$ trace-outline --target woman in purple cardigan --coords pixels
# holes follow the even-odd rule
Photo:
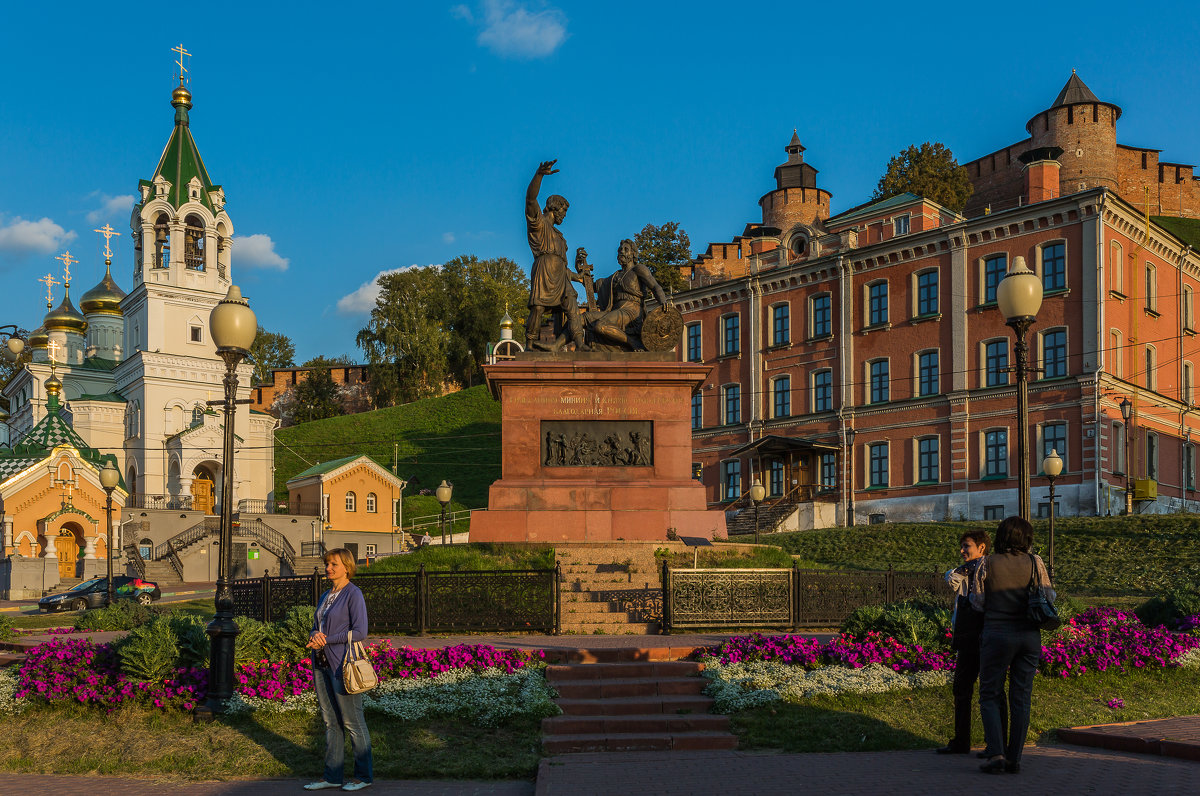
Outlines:
[[[337,548],[324,553],[325,573],[333,587],[320,598],[307,648],[313,649],[314,683],[326,731],[325,771],[323,779],[305,786],[305,790],[340,789],[354,791],[370,786],[373,780],[372,744],[363,713],[362,694],[347,694],[344,688],[342,670],[347,647],[347,633],[355,643],[364,640],[369,632],[365,602],[361,589],[349,582],[357,570],[353,554],[344,548]],[[354,779],[343,785],[345,746],[345,732],[349,732],[354,758]]]

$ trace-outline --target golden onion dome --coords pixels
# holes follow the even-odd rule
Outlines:
[[[60,394],[63,386],[61,380],[52,372],[51,374],[44,383],[46,391],[49,396],[55,396]]]
[[[192,107],[192,96],[187,87],[181,84],[175,88],[172,94],[172,105],[177,106],[182,105],[189,109]]]
[[[95,314],[122,316],[120,302],[126,295],[111,276],[111,270],[106,262],[106,273],[101,282],[84,294],[81,300],[80,308],[87,317]]]
[[[44,326],[39,327],[30,334],[26,341],[27,345],[30,349],[46,349],[49,339],[48,334]]]
[[[46,314],[43,325],[47,331],[58,330],[83,334],[87,331],[88,323],[86,318],[74,307],[67,292],[60,306]]]
[[[500,322],[500,329],[510,329],[514,328],[514,321],[506,311]]]

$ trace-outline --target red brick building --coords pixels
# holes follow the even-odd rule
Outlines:
[[[271,369],[271,381],[253,386],[251,390],[252,409],[274,414],[270,409],[280,394],[306,380],[312,368],[302,367]],[[341,365],[328,366],[332,381],[339,386],[349,386],[367,383],[367,365]]]
[[[788,159],[775,170],[776,187],[761,198],[762,223],[750,223],[730,243],[715,243],[691,265],[690,289],[675,296],[686,322],[681,357],[717,365],[693,401],[694,466],[714,503],[745,505],[749,485],[760,477],[769,494],[763,522],[803,528],[844,523],[852,506],[856,520],[1000,519],[1017,508],[1016,413],[1013,334],[995,304],[995,289],[1017,256],[1041,277],[1045,300],[1028,337],[1034,373],[1029,388],[1029,460],[1035,513],[1046,513],[1048,483],[1040,474],[1040,461],[1053,447],[1066,463],[1056,483],[1059,512],[1100,516],[1123,510],[1127,476],[1140,513],[1196,508],[1194,375],[1200,352],[1196,339],[1195,296],[1200,284],[1200,189],[1192,166],[1159,161],[1158,151],[1118,145],[1115,126],[1122,109],[1098,99],[1074,73],[1052,105],[1028,121],[1029,139],[965,164],[977,191],[961,215],[909,193],[830,214],[831,195],[820,187],[796,135],[786,147]],[[1123,398],[1132,404],[1128,425],[1119,410]]]

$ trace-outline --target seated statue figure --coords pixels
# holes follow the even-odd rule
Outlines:
[[[597,285],[602,310],[585,314],[586,325],[599,349],[636,351],[645,349],[639,336],[645,312],[645,302],[648,294],[652,293],[662,307],[670,306],[665,292],[647,267],[637,262],[637,250],[634,241],[625,238],[619,245],[617,259],[621,269]]]

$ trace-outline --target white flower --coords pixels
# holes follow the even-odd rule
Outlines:
[[[779,700],[793,703],[816,696],[846,693],[882,693],[890,691],[942,686],[950,682],[951,672],[900,673],[880,664],[874,663],[858,669],[842,666],[825,666],[809,671],[800,666],[773,662],[753,661],[724,665],[714,660],[708,660],[703,674],[712,681],[706,690],[715,699],[714,710],[721,713],[731,713]]]

